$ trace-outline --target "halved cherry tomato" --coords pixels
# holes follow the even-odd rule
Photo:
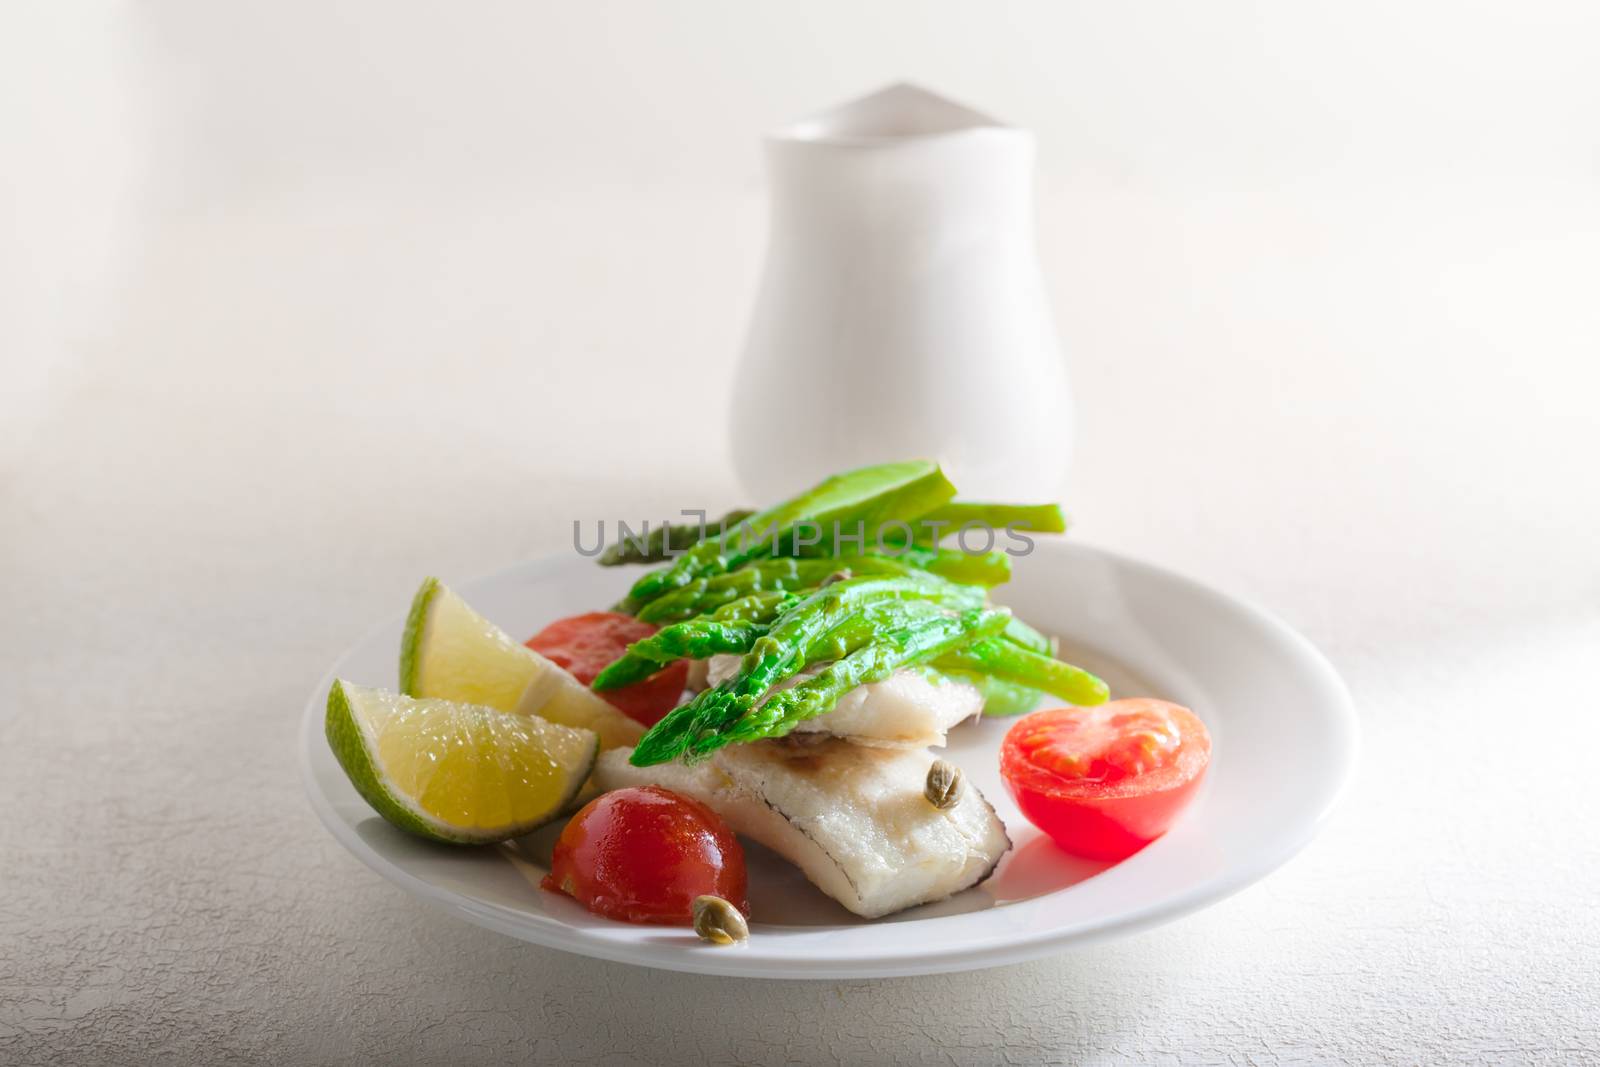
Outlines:
[[[1189,709],[1160,700],[1141,698],[1115,701],[1092,707],[1062,707],[1035,712],[1018,721],[1007,733],[1001,748],[1001,775],[1023,814],[1068,852],[1091,858],[1116,860],[1128,857],[1165,832],[1194,794],[1209,764],[1210,738],[1205,726]]]
[[[591,683],[604,667],[622,655],[627,645],[656,633],[657,626],[617,612],[600,611],[571,616],[552,623],[528,640],[526,645],[566,669],[585,684]],[[641,682],[598,694],[620,710],[647,726],[652,726],[677,705],[686,685],[688,661],[677,661]]]
[[[736,837],[715,813],[700,802],[654,785],[611,791],[590,802],[567,824],[555,845],[551,871],[542,882],[543,888],[570,895],[596,914],[633,923],[691,924],[693,899],[706,894],[722,897],[748,914],[745,858]]]

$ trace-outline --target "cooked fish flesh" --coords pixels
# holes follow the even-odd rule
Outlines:
[[[997,815],[976,787],[967,782],[955,804],[940,811],[923,795],[933,757],[929,752],[863,747],[828,737],[803,741],[779,740],[726,746],[698,765],[672,763],[640,768],[628,763],[629,750],[618,748],[600,754],[594,778],[603,790],[654,783],[699,800],[718,812],[735,831],[762,843],[795,863],[816,886],[860,917],[876,918],[920,904],[943,899],[987,879],[1011,844]]]
[[[793,733],[834,735],[860,745],[919,749],[944,746],[948,729],[981,713],[984,701],[976,686],[954,679],[936,679],[920,671],[901,669],[882,681],[859,686],[842,696],[830,711],[796,725]],[[708,659],[706,685],[715,685],[736,673],[742,657],[734,655],[718,655]],[[824,669],[816,664],[774,688],[783,689]]]

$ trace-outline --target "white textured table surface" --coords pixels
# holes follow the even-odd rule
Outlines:
[[[136,69],[85,90],[105,161],[139,160],[136,201],[95,213],[122,181],[72,164],[7,172],[37,203],[13,276],[36,286],[9,314],[0,513],[0,1063],[312,1062],[617,1063],[1600,1063],[1600,476],[1599,198],[1590,163],[1383,172],[1355,146],[1350,164],[1180,182],[1045,155],[1041,242],[1081,401],[1073,535],[1172,566],[1270,605],[1321,645],[1348,679],[1363,717],[1364,753],[1356,788],[1323,838],[1273,877],[1210,910],[1134,938],[997,971],[885,982],[759,983],[656,973],[544,951],[451,920],[381,881],[332,843],[303,802],[292,753],[298,710],[325,666],[372,621],[398,611],[423,573],[463,578],[569,544],[571,519],[740,503],[725,452],[724,391],[761,247],[761,197],[749,137],[764,123],[881,76],[847,48],[838,78],[767,94],[761,114],[722,115],[722,184],[640,157],[617,174],[546,173],[516,154],[483,163],[359,148],[262,115],[325,116],[313,88],[266,108],[246,90],[287,36],[194,72],[187,21],[124,20],[50,31]],[[124,78],[146,93],[152,149],[122,152]],[[941,52],[906,63],[959,83],[968,68]],[[383,38],[372,62],[416,71],[416,57]],[[254,139],[206,110],[203,75]],[[1010,80],[992,92],[1026,113],[1025,85]],[[40,89],[83,82],[35,62]],[[648,427],[663,410],[677,431],[667,445]]]

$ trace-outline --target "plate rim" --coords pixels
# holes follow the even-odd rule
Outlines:
[[[677,972],[730,977],[821,980],[913,976],[975,970],[1021,962],[1139,932],[1218,903],[1271,874],[1301,852],[1321,832],[1354,782],[1360,747],[1359,719],[1349,689],[1328,658],[1304,635],[1261,604],[1158,565],[1083,541],[1039,543],[1049,552],[1082,552],[1106,558],[1116,566],[1144,572],[1242,614],[1290,644],[1305,668],[1318,675],[1338,740],[1339,772],[1310,819],[1270,848],[1263,848],[1223,872],[1113,920],[996,936],[992,944],[930,951],[923,947],[800,957],[749,952],[749,943],[732,948],[677,944],[644,945],[597,938],[552,916],[538,916],[467,898],[415,874],[379,852],[337,813],[317,779],[311,759],[322,739],[327,694],[342,665],[381,633],[404,620],[403,612],[376,621],[339,654],[308,697],[297,734],[297,762],[309,805],[332,837],[370,869],[406,891],[473,924],[533,944],[598,959]],[[512,576],[535,577],[572,566],[567,555],[556,553],[522,561],[457,584],[459,590],[500,582]],[[931,917],[917,922],[938,922],[947,917]]]

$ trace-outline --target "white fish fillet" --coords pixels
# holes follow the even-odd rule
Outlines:
[[[637,768],[627,762],[630,751],[618,748],[600,754],[594,777],[602,789],[655,784],[698,799],[719,813],[735,831],[762,843],[795,863],[817,887],[859,916],[874,918],[953,895],[988,878],[1011,844],[1003,825],[979,790],[968,783],[954,807],[938,811],[922,794],[933,757],[929,752],[857,747],[832,737],[801,742],[773,741],[729,745],[695,766],[673,763]]]
[[[881,681],[856,687],[842,696],[831,711],[799,723],[792,733],[834,735],[860,745],[919,749],[945,746],[947,730],[981,713],[984,699],[976,686],[957,680],[933,680],[920,671],[900,670]],[[706,685],[716,685],[737,672],[742,656],[720,655],[708,659]],[[820,671],[823,666],[812,666],[776,688],[786,688]]]

